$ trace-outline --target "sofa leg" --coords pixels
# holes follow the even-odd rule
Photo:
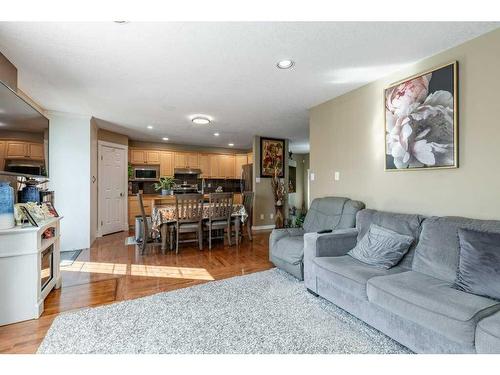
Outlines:
[[[307,291],[311,294],[316,297],[319,297],[319,295],[311,290],[312,289],[307,288]]]

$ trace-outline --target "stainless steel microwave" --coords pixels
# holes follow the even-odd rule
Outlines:
[[[159,178],[159,167],[151,166],[138,166],[134,167],[134,179],[137,180],[147,181],[148,180],[158,180]]]

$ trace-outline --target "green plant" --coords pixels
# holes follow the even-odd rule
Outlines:
[[[295,226],[298,227],[302,227],[305,219],[305,213],[300,213],[295,219]]]
[[[128,176],[129,180],[132,179],[133,179],[133,168],[131,164],[132,163],[128,163]]]
[[[153,184],[153,186],[156,191],[163,190],[171,190],[174,185],[174,178],[172,177],[160,177],[159,181],[160,182]]]

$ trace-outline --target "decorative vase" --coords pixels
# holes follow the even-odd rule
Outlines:
[[[275,228],[279,229],[284,227],[284,219],[282,211],[283,210],[283,206],[281,205],[275,205]]]
[[[169,190],[167,189],[162,189],[161,191],[161,195],[164,196],[169,195]]]
[[[40,203],[40,192],[37,186],[35,185],[27,184],[19,193],[19,202],[22,203],[33,202]]]
[[[9,182],[4,181],[0,181],[0,229],[9,229],[15,227],[14,212],[14,189],[11,187]]]

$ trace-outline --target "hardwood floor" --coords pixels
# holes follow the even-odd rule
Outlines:
[[[206,282],[270,269],[274,266],[268,261],[268,243],[269,233],[256,233],[252,242],[245,238],[239,246],[224,246],[221,241],[214,242],[211,252],[204,244],[204,251],[199,251],[197,247],[187,244],[181,247],[177,256],[172,252],[162,253],[159,246],[150,247],[143,256],[135,246],[124,246],[125,238],[130,235],[124,232],[99,238],[89,250],[84,250],[71,266],[62,267],[62,289],[52,291],[45,301],[45,311],[39,319],[9,325],[0,327],[0,353],[35,353],[55,317],[61,312],[112,303],[116,301],[131,299],[166,291],[187,287]]]

